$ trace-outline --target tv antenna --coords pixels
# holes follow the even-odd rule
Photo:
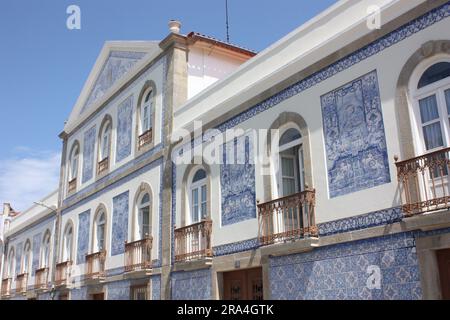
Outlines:
[[[225,0],[226,17],[226,33],[227,43],[231,42],[230,41],[229,30],[229,17],[228,4],[228,0]]]

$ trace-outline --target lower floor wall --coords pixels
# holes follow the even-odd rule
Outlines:
[[[207,300],[211,299],[212,289],[212,273],[210,268],[200,270],[192,271],[178,272],[172,273],[171,278],[171,286],[172,300]]]
[[[365,300],[409,300],[422,299],[419,266],[413,233],[400,234],[319,248],[307,253],[270,258],[269,263],[270,294],[272,299],[279,300],[321,300],[325,299],[342,300],[360,299]]]

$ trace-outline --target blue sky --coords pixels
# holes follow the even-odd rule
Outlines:
[[[1,96],[0,109],[0,203],[9,202],[18,210],[22,210],[57,187],[58,181],[61,143],[58,136],[105,41],[110,40],[161,40],[168,34],[167,22],[171,19],[181,20],[183,34],[193,30],[225,40],[225,0],[177,0],[167,1],[145,0],[41,0],[37,1],[23,0],[3,0],[0,15],[0,39],[2,46],[0,53],[0,92]],[[296,0],[229,0],[231,42],[259,51],[265,48],[337,1],[331,0],[300,1]],[[81,8],[81,30],[70,30],[66,29],[67,7],[73,4]]]

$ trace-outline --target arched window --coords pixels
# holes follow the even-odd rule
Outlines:
[[[41,263],[41,268],[48,268],[50,265],[50,246],[51,236],[50,231],[47,231],[44,236],[43,239],[41,249],[41,255],[40,259]]]
[[[148,193],[144,193],[141,197],[139,202],[138,205],[138,223],[139,239],[141,240],[145,238],[151,234],[151,221],[150,217],[151,211],[150,209],[151,201],[150,195]]]
[[[450,62],[442,61],[434,64],[427,68],[421,75],[417,85],[412,89],[417,88],[413,93],[414,103],[414,112],[418,127],[418,133],[421,139],[421,145],[418,151],[422,153],[437,150],[443,147],[448,147],[450,139]]]
[[[9,252],[8,259],[8,261],[6,273],[6,278],[14,278],[15,274],[15,253],[14,248],[11,248]]]
[[[151,130],[152,128],[152,117],[153,109],[152,111],[153,95],[153,91],[152,89],[148,89],[144,95],[144,98],[141,105],[141,109],[140,113],[141,117],[141,129],[140,133],[141,135]]]
[[[103,209],[98,212],[95,222],[94,248],[94,252],[100,252],[104,250],[105,249],[105,245],[106,233],[105,235],[106,227],[106,215],[104,210]]]
[[[28,240],[25,244],[23,252],[22,268],[21,272],[24,274],[28,274],[30,270],[31,264],[31,242]]]
[[[281,197],[289,196],[304,191],[305,188],[303,151],[302,142],[302,137],[298,129],[291,127],[284,131],[279,141],[279,162],[280,166],[279,173],[279,192]]]
[[[110,157],[111,143],[112,124],[110,119],[106,119],[102,126],[102,128],[100,132],[99,147],[99,162],[103,161],[109,158]]]
[[[63,241],[63,243],[62,262],[67,262],[72,261],[72,257],[73,237],[73,227],[71,223],[69,222],[66,227],[64,232]]]
[[[203,169],[198,169],[194,175],[190,187],[190,203],[191,223],[193,224],[199,222],[203,219],[207,218],[208,214],[207,209],[208,196],[207,187],[207,172]]]
[[[69,161],[69,181],[73,181],[73,180],[77,179],[78,174],[79,160],[79,152],[80,148],[78,143],[75,143],[70,154]]]

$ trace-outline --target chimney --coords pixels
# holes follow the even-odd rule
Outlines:
[[[172,33],[179,34],[180,32],[181,27],[181,23],[179,21],[175,20],[170,20],[168,26],[169,24],[169,31]]]
[[[11,211],[11,207],[9,203],[4,203],[3,206],[3,215],[6,217],[8,217]]]

